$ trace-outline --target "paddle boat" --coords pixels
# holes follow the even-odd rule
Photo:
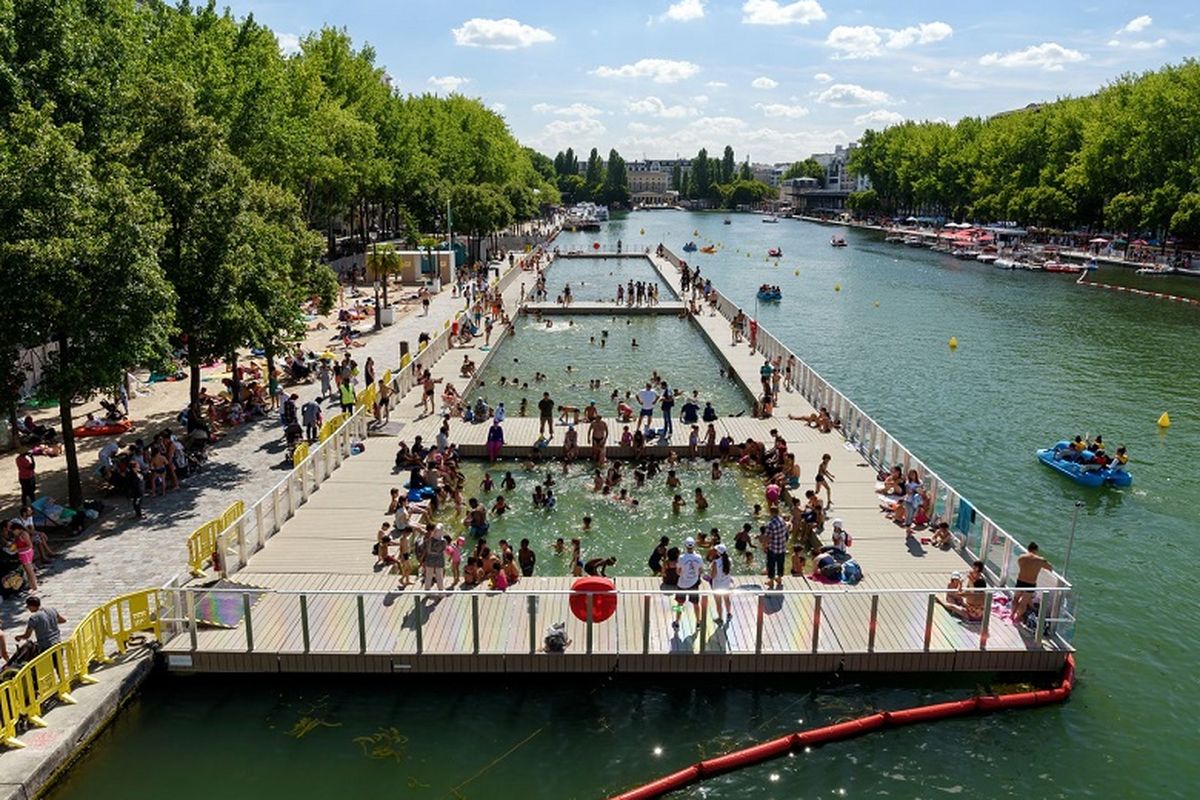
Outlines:
[[[727,217],[723,219],[723,224],[726,225],[731,225],[731,219]]]
[[[688,252],[694,252],[698,249],[694,241],[690,241],[683,246],[683,251]]]
[[[843,237],[833,236],[835,237],[831,237],[830,244],[831,246],[836,248],[841,247],[846,247],[847,243]]]
[[[1038,461],[1080,484],[1095,488],[1104,486],[1127,487],[1131,485],[1133,480],[1132,474],[1119,465],[1114,466],[1114,461],[1105,466],[1089,463],[1094,456],[1091,451],[1085,450],[1078,454],[1080,460],[1074,460],[1070,442],[1062,439],[1051,448],[1036,450]]]
[[[1083,267],[1079,265],[1058,261],[1046,261],[1043,265],[1043,270],[1047,272],[1058,273],[1078,273],[1083,271]]]
[[[762,218],[762,223],[778,223],[778,218],[773,215]]]
[[[782,298],[781,287],[764,284],[758,289],[757,298],[760,302],[779,302]]]
[[[773,257],[777,258],[782,256],[783,252],[781,248],[777,247],[773,247],[768,250],[767,254],[769,257]]]
[[[716,247],[713,245],[708,245],[700,248],[700,252],[708,254],[712,254],[716,252]]]

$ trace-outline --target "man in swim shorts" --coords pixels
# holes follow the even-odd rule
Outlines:
[[[1027,552],[1018,557],[1018,575],[1015,584],[1017,588],[1036,588],[1039,574],[1042,570],[1053,570],[1050,562],[1040,555],[1038,546],[1036,542],[1030,542],[1027,548]],[[1032,600],[1032,592],[1015,592],[1012,615],[1014,624],[1020,624]]]

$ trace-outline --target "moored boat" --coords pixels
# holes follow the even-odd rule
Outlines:
[[[847,243],[843,237],[835,236],[831,238],[830,243],[831,247],[846,247]]]
[[[925,241],[922,237],[914,235],[910,235],[903,238],[903,244],[912,247],[920,247],[925,245]]]
[[[1080,460],[1073,460],[1070,441],[1062,440],[1050,448],[1036,450],[1037,458],[1044,464],[1082,485],[1096,488],[1104,486],[1127,487],[1132,484],[1133,476],[1120,465],[1114,467],[1112,462],[1104,466],[1089,462],[1095,455],[1090,451],[1084,451],[1078,454]]]
[[[778,218],[775,215],[769,216],[763,218],[762,221],[764,223],[778,223]]]
[[[716,252],[716,247],[713,245],[707,245],[698,249],[701,253],[712,254]]]
[[[782,249],[778,247],[772,247],[767,252],[768,257],[782,257],[783,253]]]
[[[1079,265],[1058,261],[1048,261],[1043,264],[1043,270],[1048,272],[1059,273],[1078,273],[1083,271],[1083,267]]]
[[[777,302],[782,299],[782,295],[780,287],[763,284],[759,289],[756,296],[760,302]]]

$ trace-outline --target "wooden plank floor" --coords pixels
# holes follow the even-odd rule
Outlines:
[[[870,641],[872,593],[898,589],[943,590],[950,572],[967,568],[960,554],[924,546],[881,515],[875,472],[839,434],[823,434],[786,416],[810,414],[813,409],[798,392],[784,391],[774,420],[728,417],[717,421],[718,435],[769,441],[773,429],[786,440],[802,469],[801,487],[808,487],[823,453],[831,454],[833,517],[841,517],[855,538],[851,551],[864,570],[864,580],[851,590],[796,576],[785,578],[786,588],[825,591],[819,613],[813,595],[766,594],[762,599],[761,648],[756,655],[762,578],[739,576],[730,619],[718,627],[714,598],[704,594],[708,620],[701,626],[690,604],[677,631],[672,628],[674,602],[651,577],[617,577],[620,589],[648,592],[647,596],[622,596],[614,618],[592,626],[591,657],[587,656],[587,626],[570,614],[566,594],[531,598],[521,591],[570,589],[570,577],[525,578],[512,592],[463,591],[435,600],[397,589],[397,576],[375,569],[371,546],[396,478],[392,465],[396,437],[372,435],[364,452],[346,460],[234,578],[239,583],[268,590],[252,607],[253,659],[247,654],[247,628],[198,630],[195,657],[217,669],[272,669],[391,670],[399,657],[407,668],[460,671],[557,670],[553,657],[530,658],[531,643],[537,650],[549,625],[565,621],[572,643],[564,670],[611,670],[620,655],[622,668],[638,671],[763,670],[1055,669],[1063,654],[994,617],[985,653],[980,650],[978,625],[965,624],[935,606],[928,648],[924,645],[928,594],[879,594],[874,642]],[[705,313],[694,320],[746,387],[756,388],[761,360],[745,343],[731,347],[727,321]],[[430,444],[443,420],[420,415],[412,392],[391,412],[406,442],[419,434]],[[510,418],[505,422],[505,457],[522,456],[537,439],[536,418]],[[463,384],[457,373],[463,353],[480,363],[490,355],[480,338],[475,346],[451,350],[432,366],[435,377]],[[482,455],[487,426],[452,421],[451,438],[466,456]],[[670,440],[651,445],[652,454],[687,453],[688,426],[679,424]],[[168,653],[193,651],[186,633],[167,643]],[[306,651],[299,604],[306,591],[309,639]],[[678,293],[678,274],[658,263],[663,278]],[[516,308],[520,290],[515,282],[505,293],[506,306]],[[561,453],[560,425],[545,457]],[[473,634],[473,612],[478,614],[478,655]],[[359,596],[362,600],[363,638],[359,635]],[[219,661],[219,654],[240,654],[235,661]],[[609,457],[626,457],[618,448],[609,448]]]

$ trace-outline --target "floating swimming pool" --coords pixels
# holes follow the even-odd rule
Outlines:
[[[572,296],[575,302],[615,302],[618,284],[628,289],[629,282],[642,282],[659,286],[659,301],[678,300],[672,289],[663,282],[649,260],[641,256],[617,258],[582,258],[560,257],[555,259],[545,272],[549,300],[553,301],[563,293],[565,286],[570,285]]]
[[[681,483],[679,489],[668,489],[666,463],[654,478],[647,478],[643,488],[636,488],[633,466],[622,465],[623,478],[617,489],[626,489],[630,500],[637,499],[637,506],[593,491],[593,467],[588,463],[575,464],[565,476],[558,461],[548,462],[542,468],[526,472],[518,462],[501,462],[491,465],[468,461],[460,467],[465,476],[464,501],[473,496],[488,506],[490,528],[486,539],[493,548],[504,538],[516,549],[522,538],[528,538],[537,557],[536,576],[569,576],[571,538],[581,538],[583,559],[617,557],[613,575],[650,575],[645,563],[661,536],[669,536],[672,546],[682,547],[683,540],[717,528],[732,557],[734,536],[744,523],[751,523],[754,537],[767,518],[751,514],[754,503],[763,504],[761,476],[749,476],[731,464],[722,467],[722,477],[713,481],[708,463],[698,458],[694,463],[682,462],[674,468]],[[549,473],[557,503],[552,512],[534,508],[531,498],[534,486],[545,481]],[[462,531],[461,518],[450,506],[435,516],[451,531]],[[740,558],[733,558],[735,574],[756,574],[766,566],[760,554],[752,568]],[[710,506],[698,512],[693,503],[694,489],[700,487]],[[512,509],[498,516],[489,512],[500,494]],[[508,493],[499,488],[506,471],[511,471],[518,486]],[[497,485],[490,493],[479,487],[486,471]],[[679,514],[672,513],[672,498],[677,493],[686,501]],[[560,555],[553,551],[556,538],[563,538],[567,550]],[[583,532],[583,516],[592,518],[590,532]]]
[[[510,416],[518,416],[522,398],[527,400],[527,415],[537,417],[537,403],[547,391],[556,404],[584,407],[593,399],[606,417],[616,412],[612,394],[637,393],[656,370],[676,392],[696,393],[701,405],[710,400],[721,417],[750,412],[753,404],[739,384],[722,375],[723,364],[691,321],[670,315],[635,316],[556,315],[541,322],[526,316],[514,321],[515,336],[506,338],[482,370],[468,400],[481,396],[493,407],[503,401]],[[678,397],[674,412],[676,419],[684,402]],[[600,380],[599,388],[589,388],[589,381]],[[544,373],[545,379],[536,380],[535,373]]]

